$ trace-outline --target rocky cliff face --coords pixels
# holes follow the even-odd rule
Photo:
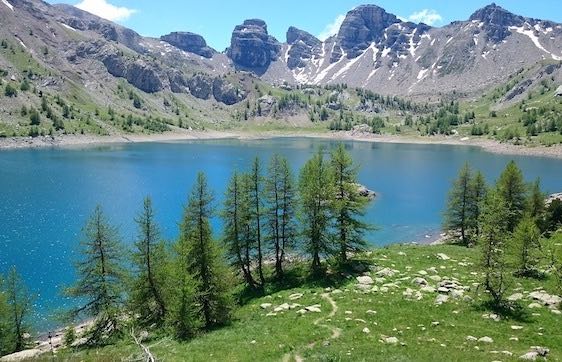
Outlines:
[[[312,59],[313,55],[317,55],[320,54],[322,42],[311,34],[295,27],[290,27],[287,32],[286,38],[289,46],[287,54],[287,65],[289,69],[292,69],[305,66],[307,62]]]
[[[257,73],[262,72],[268,68],[271,62],[276,60],[280,54],[281,44],[273,37],[268,34],[266,23],[262,20],[256,19],[248,19],[241,25],[236,26],[232,34],[231,40],[231,44],[227,51],[227,55],[231,58],[235,65],[244,69],[252,70]]]
[[[182,50],[200,55],[207,58],[211,58],[215,52],[212,48],[208,47],[206,42],[204,38],[200,35],[189,32],[173,32],[169,34],[162,36],[160,39]]]
[[[341,26],[337,36],[338,43],[341,48],[349,58],[354,58],[357,56],[373,42],[379,42],[384,36],[384,31],[392,25],[401,21],[395,16],[386,12],[385,10],[375,5],[362,5],[348,12],[344,21]]]

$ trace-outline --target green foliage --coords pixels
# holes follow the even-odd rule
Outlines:
[[[492,303],[495,308],[502,308],[505,304],[505,298],[508,288],[508,267],[506,257],[506,243],[509,236],[509,229],[510,211],[504,199],[496,190],[489,192],[484,201],[483,206],[482,213],[479,220],[481,231],[480,241],[483,253],[482,264],[484,275],[483,285],[485,289],[490,295]]]
[[[339,246],[339,262],[343,265],[348,263],[348,253],[354,253],[364,250],[366,243],[364,236],[365,232],[369,229],[368,225],[361,220],[364,215],[369,200],[365,197],[359,194],[357,178],[357,168],[354,164],[350,154],[345,149],[341,143],[331,154],[331,172],[334,181],[335,197],[333,205],[333,212],[335,216],[335,237]]]
[[[265,288],[265,279],[263,271],[263,256],[264,248],[262,241],[263,202],[263,178],[260,161],[258,157],[256,157],[253,162],[251,170],[249,174],[249,180],[250,184],[249,193],[250,201],[252,205],[250,209],[251,211],[251,229],[252,237],[255,242],[257,257],[257,265],[256,265],[259,281],[260,288]]]
[[[498,192],[498,196],[502,198],[508,210],[508,231],[512,232],[522,218],[526,208],[526,199],[527,189],[523,179],[523,175],[521,171],[514,161],[510,161],[498,179],[496,187]]]
[[[66,295],[76,298],[83,304],[73,309],[69,315],[74,319],[79,317],[96,318],[93,326],[88,330],[87,337],[89,344],[96,344],[105,343],[120,332],[120,315],[123,304],[125,272],[122,266],[123,258],[123,253],[117,228],[111,225],[108,221],[100,206],[97,206],[83,229],[83,239],[80,243],[82,259],[76,263],[76,271],[79,278],[74,285],[66,290]]]
[[[68,326],[65,330],[63,338],[63,343],[66,348],[71,348],[73,344],[77,339],[76,331],[75,330],[74,326]]]
[[[301,170],[299,180],[299,188],[301,203],[301,208],[300,212],[302,228],[302,233],[304,237],[304,249],[311,257],[312,262],[311,267],[314,273],[319,272],[321,267],[321,258],[322,256],[331,254],[333,249],[332,238],[329,231],[332,226],[332,208],[334,197],[334,178],[332,170],[328,162],[325,159],[320,149],[304,166]]]
[[[143,200],[143,208],[135,220],[138,229],[133,256],[133,263],[135,271],[131,296],[130,301],[133,311],[139,315],[138,321],[142,325],[150,325],[154,323],[161,325],[166,316],[166,306],[163,289],[165,285],[167,256],[164,243],[160,238],[160,232],[155,220],[155,212],[154,212],[151,199],[148,197]]]
[[[29,115],[30,121],[32,126],[35,126],[40,125],[41,121],[41,118],[38,112],[33,108],[32,108],[29,113]]]
[[[287,250],[294,245],[296,237],[296,225],[295,221],[296,205],[296,191],[293,176],[288,162],[285,157],[275,154],[271,159],[269,164],[267,177],[265,181],[264,193],[266,204],[266,213],[265,217],[269,232],[267,238],[270,247],[273,251],[275,256],[275,272],[278,279],[282,278],[283,272],[283,265]]]
[[[208,187],[206,178],[203,173],[199,173],[195,184],[189,197],[182,221],[178,248],[182,259],[186,262],[184,269],[193,279],[196,304],[198,313],[202,318],[202,324],[207,329],[223,325],[230,320],[232,306],[231,302],[229,273],[222,261],[222,255],[221,251],[212,239],[212,232],[210,224],[210,220],[214,212],[212,204],[214,198]]]
[[[248,287],[255,289],[257,285],[252,273],[252,257],[254,245],[253,241],[250,235],[251,231],[250,223],[251,217],[249,191],[250,187],[249,178],[245,175],[234,172],[226,189],[223,210],[221,215],[224,222],[224,236],[223,241],[226,247],[226,251],[229,259],[232,266],[241,271],[244,281]]]
[[[5,87],[4,91],[4,95],[7,97],[16,97],[17,95],[17,91],[12,85],[8,83]]]
[[[470,246],[479,234],[478,219],[480,215],[480,204],[484,198],[486,193],[486,184],[483,176],[480,172],[473,176],[469,165],[467,163],[460,171],[458,177],[454,182],[449,194],[446,210],[444,216],[444,229],[449,231],[460,232],[461,240],[463,245]]]
[[[516,274],[522,276],[533,276],[538,274],[537,269],[541,253],[540,249],[541,247],[540,242],[541,238],[540,231],[537,226],[534,219],[530,217],[524,217],[516,228],[513,234],[512,241],[512,247],[514,251],[515,259]]]
[[[17,352],[26,348],[29,342],[25,335],[30,332],[29,320],[32,309],[33,298],[14,267],[12,267],[8,273],[4,282],[0,278],[0,324],[3,328],[0,331],[0,354]]]

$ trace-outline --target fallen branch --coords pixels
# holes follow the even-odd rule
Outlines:
[[[135,343],[142,349],[144,354],[146,357],[146,361],[149,362],[156,362],[156,360],[153,355],[150,351],[149,348],[142,344],[141,342],[136,336],[134,332],[134,328],[132,326],[131,331],[131,335]]]

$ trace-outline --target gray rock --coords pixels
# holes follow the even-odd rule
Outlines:
[[[208,47],[206,42],[204,38],[200,35],[194,33],[188,32],[173,32],[163,36],[160,39],[182,50],[196,54],[207,58],[211,58],[215,52],[212,48]]]
[[[266,23],[262,20],[258,19],[245,20],[243,24],[236,26],[232,34],[230,47],[227,50],[227,54],[233,61],[235,65],[252,71],[258,74],[262,74],[269,67],[270,63],[278,58],[281,48],[281,44],[273,37],[268,34]]]
[[[222,78],[218,76],[213,82],[213,95],[216,100],[227,105],[232,105],[238,103],[246,98],[247,93],[241,86],[233,84]]]

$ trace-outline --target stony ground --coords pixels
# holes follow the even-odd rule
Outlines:
[[[562,335],[559,291],[554,280],[511,279],[509,297],[521,306],[521,310],[509,316],[495,314],[484,307],[486,296],[477,286],[483,275],[478,271],[479,250],[453,246],[395,246],[369,252],[358,265],[356,274],[346,276],[341,282],[330,285],[309,284],[305,287],[283,290],[268,296],[252,300],[237,311],[236,320],[229,326],[195,339],[188,343],[179,343],[168,338],[160,339],[156,336],[143,342],[160,361],[324,361],[339,360],[362,361],[514,361],[522,358],[540,360],[546,355],[548,360],[562,360]],[[130,340],[119,345],[96,350],[59,353],[58,359],[72,361],[110,361],[133,360],[139,356],[139,348]]]

